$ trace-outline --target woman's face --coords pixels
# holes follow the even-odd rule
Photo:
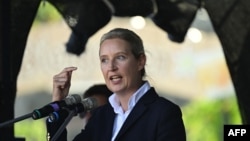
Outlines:
[[[143,56],[138,59],[137,60],[133,54],[132,54],[130,45],[124,40],[117,38],[113,38],[115,39],[110,39],[106,40],[101,44],[99,53],[101,66],[101,70],[105,80],[107,87],[112,91],[117,94],[134,93],[140,86],[142,82],[141,74],[140,72],[143,68],[145,64],[145,56]]]

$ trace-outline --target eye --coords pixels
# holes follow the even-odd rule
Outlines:
[[[116,57],[118,60],[125,60],[126,57],[124,55],[120,55]]]
[[[106,58],[102,58],[100,59],[101,63],[107,63],[108,61],[108,59]]]

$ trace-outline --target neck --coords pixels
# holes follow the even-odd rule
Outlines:
[[[127,92],[125,93],[116,93],[116,95],[119,100],[121,106],[124,112],[127,111],[128,107],[128,103],[130,98],[133,94],[135,92],[128,92],[130,93]]]
[[[128,103],[130,99],[131,96],[145,83],[143,81],[142,84],[141,82],[139,86],[138,84],[138,87],[132,90],[121,93],[117,93],[117,95],[119,99],[121,106],[124,112],[128,110]]]

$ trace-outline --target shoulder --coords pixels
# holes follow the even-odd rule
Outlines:
[[[150,89],[149,90],[143,97],[144,100],[142,101],[150,102],[148,103],[153,102],[158,105],[162,106],[166,105],[165,106],[175,107],[179,107],[177,104],[170,100],[164,97],[160,96],[159,95],[155,90],[154,87],[150,87],[152,88]]]
[[[144,95],[142,102],[143,103],[149,107],[150,108],[156,111],[160,112],[164,112],[164,111],[169,113],[174,112],[180,113],[181,110],[179,105],[178,105],[172,101],[164,97],[158,95],[158,94],[153,87]]]
[[[169,111],[180,111],[180,106],[170,100],[163,97],[159,97],[156,101],[155,104],[158,108]],[[165,108],[160,108],[160,107],[164,107]]]

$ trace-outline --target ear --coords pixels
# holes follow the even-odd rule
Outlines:
[[[145,54],[142,53],[139,57],[138,60],[138,69],[139,71],[143,69],[145,66],[146,62],[146,58]]]

